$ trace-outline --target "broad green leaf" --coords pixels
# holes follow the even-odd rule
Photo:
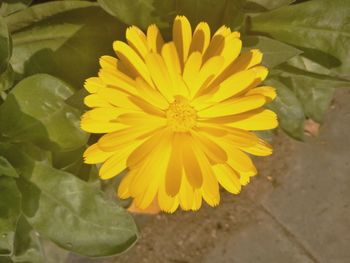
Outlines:
[[[62,81],[54,77],[44,74],[39,74],[27,78],[18,83],[9,94],[6,100],[0,107],[0,133],[10,141],[27,141],[32,142],[45,149],[60,150],[72,150],[85,145],[88,135],[80,129],[79,125],[81,112],[80,111],[66,104],[65,100],[70,97],[73,93],[70,87]]]
[[[296,46],[304,51],[304,56],[330,69],[340,77],[350,79],[349,75],[350,67],[350,49],[348,44],[350,41],[350,2],[342,0],[320,0],[316,1],[309,1],[302,3],[285,7],[269,12],[251,18],[251,31],[266,33],[279,40]]]
[[[0,74],[1,74],[6,71],[10,57],[11,57],[11,41],[8,30],[7,25],[3,17],[0,14]]]
[[[70,251],[87,256],[93,257],[114,255],[123,251],[132,245],[136,240],[138,236],[137,229],[131,215],[111,201],[104,199],[102,193],[96,190],[87,183],[68,173],[53,168],[44,163],[40,162],[34,161],[24,154],[18,151],[15,146],[0,144],[0,154],[4,155],[14,167],[15,166],[22,171],[18,180],[18,185],[22,195],[22,210],[28,221],[33,227],[42,236],[49,239],[61,247]]]
[[[21,195],[17,187],[16,182],[13,178],[4,176],[0,176],[0,191],[1,195],[0,202],[0,255],[11,255],[13,251],[14,243],[14,238],[17,221],[19,217],[20,213],[21,205]]]
[[[285,62],[289,59],[302,53],[303,52],[293,47],[278,41],[266,37],[260,36],[248,36],[243,38],[243,44],[245,48],[250,49],[258,49],[262,51],[263,55],[263,64],[267,66],[268,68],[272,68],[280,64]]]
[[[246,0],[245,9],[251,11],[263,11],[275,9],[279,8],[283,6],[286,6],[296,1],[294,0]]]
[[[144,29],[146,29],[148,25],[154,23],[163,28],[169,27],[172,23],[173,18],[177,15],[185,15],[190,21],[193,26],[202,21],[207,21],[213,31],[224,24],[235,29],[240,27],[244,19],[243,6],[246,0],[169,0],[165,1],[153,0],[98,0],[98,3],[109,13],[113,15],[128,25],[136,25]]]
[[[18,177],[18,175],[15,169],[8,161],[5,157],[1,156],[0,157],[0,176],[17,177]]]
[[[32,0],[2,0],[1,8],[0,9],[0,13],[2,16],[6,16],[24,9],[31,4]]]
[[[18,219],[15,235],[15,241],[14,252],[11,257],[12,261],[18,263],[22,262],[29,263],[44,263],[43,255],[42,254],[41,247],[39,239],[37,235],[33,229],[27,221],[23,215]]]
[[[98,60],[100,56],[108,54],[114,54],[112,47],[113,40],[124,38],[125,26],[121,24],[118,20],[108,15],[98,6],[94,3],[82,1],[55,1],[36,5],[7,17],[7,22],[12,33],[13,45],[13,54],[11,59],[11,63],[15,72],[22,76],[27,76],[39,73],[47,73],[63,79],[71,84],[77,89],[82,88],[84,79],[96,75],[99,67]]]
[[[133,244],[137,238],[137,231],[131,216],[127,214],[124,210],[113,203],[102,198],[101,194],[97,192],[85,182],[68,173],[54,169],[44,164],[39,163],[35,163],[33,171],[27,180],[22,180],[20,189],[24,197],[23,208],[25,214],[29,222],[40,234],[66,249],[76,253],[92,257],[113,255],[121,252]]]
[[[281,82],[275,79],[269,79],[266,83],[276,88],[277,94],[276,98],[268,107],[275,111],[278,116],[280,126],[287,134],[296,139],[302,140],[304,132],[304,122],[305,118],[302,106],[296,95]]]

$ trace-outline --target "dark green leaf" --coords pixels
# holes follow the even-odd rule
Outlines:
[[[24,263],[42,263],[44,262],[40,244],[40,242],[37,235],[33,229],[27,221],[24,216],[21,216],[18,221],[15,236],[15,244],[14,253],[11,257],[13,262]]]
[[[280,64],[285,62],[289,59],[302,53],[303,52],[293,47],[278,41],[266,37],[260,36],[248,36],[243,38],[243,45],[247,48],[251,49],[256,48],[262,51],[263,55],[263,64],[270,68],[272,68]]]
[[[282,129],[289,135],[294,138],[299,140],[303,139],[304,129],[304,122],[305,118],[302,106],[296,95],[281,82],[275,79],[271,79],[265,83],[276,88],[277,93],[277,97],[273,102],[269,104],[269,107],[277,113],[279,120],[279,124]]]
[[[78,89],[82,87],[84,79],[97,74],[98,68],[98,58],[102,55],[113,54],[112,45],[114,40],[122,38],[126,28],[116,19],[108,15],[98,6],[94,3],[82,1],[55,1],[36,5],[7,17],[7,22],[12,33],[13,43],[13,54],[11,59],[11,63],[15,72],[22,76],[26,76],[38,73],[47,73],[63,79],[71,84]]]
[[[245,9],[249,11],[263,11],[270,10],[282,7],[290,4],[296,1],[294,0],[247,0],[245,5]]]
[[[1,9],[0,8],[0,13],[2,16],[6,16],[21,10],[24,9],[31,4],[32,0],[2,0]]]
[[[0,191],[1,195],[0,202],[0,255],[11,255],[13,251],[15,230],[18,218],[19,218],[21,206],[21,197],[20,193],[17,188],[14,178],[4,176],[0,176]]]
[[[0,176],[18,177],[18,175],[16,171],[12,165],[7,161],[7,159],[2,156],[0,156]]]
[[[61,247],[79,254],[93,257],[113,255],[122,252],[134,243],[138,236],[136,227],[132,218],[125,210],[119,207],[111,201],[107,201],[102,197],[102,193],[96,190],[87,183],[68,173],[53,168],[44,163],[34,161],[24,154],[20,152],[13,146],[0,144],[0,154],[4,155],[9,161],[14,166],[21,170],[21,176],[18,180],[18,186],[23,196],[22,201],[22,209],[29,223],[44,237],[48,238]]]
[[[10,37],[8,31],[7,25],[3,17],[0,14],[0,74],[1,74],[6,71],[7,67],[8,67],[8,63],[11,56],[11,42]]]
[[[45,74],[39,74],[27,78],[23,80],[15,86],[9,94],[6,100],[0,107],[0,121],[3,125],[0,126],[0,133],[11,141],[27,141],[32,142],[45,149],[55,149],[70,150],[78,148],[86,144],[88,135],[80,129],[79,124],[81,112],[76,109],[66,104],[64,101],[74,93],[72,91],[67,84],[56,78]]]
[[[310,1],[282,8],[256,16],[251,18],[251,31],[266,33],[277,39],[296,46],[304,51],[304,55],[325,67],[330,69],[340,77],[349,79],[350,63],[350,51],[348,43],[350,42],[350,2],[342,0],[321,0],[317,1]]]
[[[246,0],[169,0],[165,1],[161,0],[121,0],[117,1],[113,0],[98,0],[99,4],[108,12],[118,18],[125,23],[129,25],[136,25],[144,29],[146,29],[148,25],[154,23],[163,28],[172,24],[173,18],[177,15],[185,15],[189,20],[193,26],[202,21],[207,21],[213,31],[225,24],[235,29],[240,27],[244,19],[243,6]]]
[[[10,89],[14,84],[15,79],[15,75],[12,68],[11,64],[8,64],[8,66],[6,70],[0,76],[0,92],[3,91]]]

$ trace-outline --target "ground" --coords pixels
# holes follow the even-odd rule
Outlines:
[[[205,206],[197,213],[177,212],[173,215],[161,214],[154,216],[135,216],[141,232],[140,240],[135,246],[118,257],[94,260],[71,255],[67,258],[66,263],[211,263],[310,263],[350,263],[350,100],[350,90],[338,90],[334,103],[327,114],[325,122],[321,127],[319,137],[308,137],[305,142],[298,142],[289,138],[280,131],[273,142],[275,151],[272,157],[257,159],[259,174],[240,194],[235,196],[222,192],[222,200],[220,206],[213,208]]]

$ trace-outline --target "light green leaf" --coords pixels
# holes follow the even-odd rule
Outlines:
[[[349,79],[350,63],[350,51],[348,43],[350,42],[350,2],[342,0],[319,0],[317,1],[309,1],[302,3],[285,7],[269,12],[251,18],[251,31],[266,33],[279,40],[296,46],[304,51],[305,57],[311,59],[325,67],[330,69],[338,76]]]
[[[71,84],[77,89],[82,88],[84,79],[96,75],[99,67],[98,62],[99,57],[103,55],[114,54],[112,47],[113,41],[124,37],[125,27],[116,19],[108,15],[98,6],[94,3],[82,1],[55,1],[36,5],[7,17],[7,22],[12,33],[13,45],[13,53],[11,61],[14,71],[23,77],[39,73],[47,73],[63,79]]]
[[[1,195],[0,202],[0,256],[11,255],[13,251],[14,245],[14,238],[17,221],[19,217],[20,213],[21,205],[21,197],[20,193],[17,188],[14,178],[4,176],[0,176],[0,191]]]
[[[260,36],[248,36],[243,38],[243,44],[246,49],[251,49],[255,48],[261,50],[263,54],[263,64],[267,66],[268,68],[272,68],[280,64],[285,62],[289,59],[302,53],[303,52],[293,47],[278,41],[266,37]]]
[[[0,176],[17,177],[18,177],[18,175],[16,171],[12,165],[7,161],[7,159],[2,156],[0,156]]]
[[[32,0],[2,0],[1,8],[0,9],[0,13],[2,16],[6,16],[21,10],[24,9],[31,4]]]
[[[11,56],[11,41],[8,30],[7,25],[3,17],[0,14],[0,75],[4,72],[5,72],[8,66],[8,63]]]
[[[80,129],[79,125],[81,112],[80,111],[66,104],[65,100],[70,97],[73,93],[69,86],[61,80],[45,74],[39,74],[27,78],[23,80],[14,87],[3,104],[0,107],[0,121],[3,125],[0,126],[0,133],[10,141],[27,141],[32,142],[44,149],[63,150],[72,150],[85,145],[88,135]]]
[[[267,106],[277,113],[280,127],[289,135],[294,138],[299,140],[303,140],[304,130],[304,123],[305,117],[302,106],[296,95],[281,82],[275,79],[269,79],[266,83],[276,88],[277,94],[276,99]]]

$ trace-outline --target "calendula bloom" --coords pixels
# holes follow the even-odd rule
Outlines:
[[[103,134],[96,143],[90,146],[84,154],[85,162],[91,164],[102,163],[99,173],[102,179],[109,179],[127,169],[127,174],[123,177],[118,189],[119,198],[133,198],[135,206],[145,210],[153,201],[157,202],[161,210],[173,213],[179,206],[184,210],[199,210],[204,199],[211,207],[220,203],[219,184],[233,195],[239,193],[242,185],[246,185],[257,170],[248,155],[266,156],[272,153],[271,146],[255,135],[252,131],[272,129],[278,125],[275,113],[262,107],[276,97],[274,88],[267,86],[256,87],[267,77],[268,70],[260,64],[262,60],[262,53],[258,50],[254,49],[241,54],[242,41],[238,32],[232,32],[227,26],[221,26],[212,37],[208,24],[204,22],[199,23],[193,33],[189,21],[183,16],[176,16],[173,26],[173,40],[165,43],[158,28],[154,25],[149,26],[146,34],[133,25],[126,30],[127,44],[118,40],[112,44],[117,57],[103,56],[100,60],[101,69],[98,76],[86,80],[85,87],[90,94],[85,99],[86,105],[92,108],[82,116],[81,128],[87,132]]]

